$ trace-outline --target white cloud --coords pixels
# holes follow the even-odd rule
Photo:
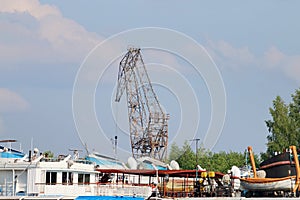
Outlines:
[[[300,55],[289,55],[285,54],[275,47],[274,46],[270,48],[264,53],[263,62],[263,66],[269,68],[273,68],[281,71],[287,75],[289,77],[300,82]]]
[[[287,62],[287,66],[284,69],[285,73],[290,77],[298,81],[299,83],[300,81],[300,56],[293,56],[288,58],[290,60]]]
[[[279,66],[284,60],[286,56],[275,47],[274,46],[270,48],[264,53],[264,60],[266,65],[264,66],[268,67],[272,67],[270,68],[274,67]]]
[[[26,0],[22,1],[16,0],[2,0],[0,8],[1,19],[0,22],[0,29],[3,30],[2,35],[2,41],[0,38],[0,53],[2,62],[4,61],[11,62],[14,57],[19,61],[35,61],[39,58],[39,62],[55,60],[55,61],[72,62],[81,61],[91,49],[103,39],[103,38],[94,33],[88,32],[84,27],[73,21],[64,17],[59,10],[59,9],[54,6],[48,5],[42,5],[38,0]]]
[[[5,88],[0,88],[0,113],[9,112],[24,111],[28,109],[29,105],[25,99],[16,93]],[[0,120],[0,127],[2,122]]]
[[[15,0],[2,0],[1,3],[0,12],[6,12],[10,13],[21,12],[27,12],[31,14],[33,16],[39,19],[46,16],[51,15],[60,15],[60,12],[56,7],[48,5],[41,5],[38,0],[25,0],[21,1]]]
[[[210,40],[206,46],[210,54],[217,62],[219,66],[226,67],[230,67],[236,69],[247,67],[252,67],[254,66],[269,70],[277,70],[281,71],[289,78],[298,82],[300,82],[300,55],[288,55],[278,49],[277,47],[273,46],[268,49],[261,55],[255,55],[250,51],[248,47],[235,47],[231,44],[224,41],[214,42]]]
[[[224,41],[220,41],[216,42],[209,40],[208,39],[207,44],[205,47],[208,51],[214,60],[216,58],[221,67],[222,66],[228,66],[234,68],[239,68],[245,65],[254,64],[255,62],[255,56],[252,54],[247,46],[243,47],[235,47],[231,45],[231,44]]]

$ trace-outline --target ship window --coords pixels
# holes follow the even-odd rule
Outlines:
[[[51,172],[51,184],[56,184],[57,182],[57,172]]]
[[[83,180],[84,174],[78,174],[78,184],[83,184]]]
[[[46,183],[48,186],[51,182],[50,183],[51,178],[49,177],[51,177],[50,172],[46,172]]]
[[[72,185],[73,183],[73,174],[74,173],[70,172],[68,174],[68,181],[69,185]]]
[[[46,184],[48,185],[52,184],[50,185],[53,185],[57,183],[57,172],[46,172]]]
[[[85,178],[84,181],[85,179],[84,183],[86,184],[89,184],[90,182],[90,174],[85,174]]]
[[[65,185],[72,185],[73,183],[73,176],[72,172],[62,172],[62,184]]]
[[[78,174],[78,184],[90,184],[90,174]]]
[[[67,177],[68,173],[66,172],[62,172],[62,183],[63,185],[67,185],[67,179],[68,181]]]

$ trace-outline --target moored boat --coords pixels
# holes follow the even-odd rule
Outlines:
[[[248,191],[292,191],[295,185],[296,177],[294,176],[290,176],[292,177],[274,178],[242,178],[241,181],[241,186]]]
[[[78,151],[73,157],[70,155],[61,155],[56,158],[48,158],[45,154],[41,153],[35,147],[33,154],[29,153],[29,157],[21,152],[3,146],[2,151],[0,151],[0,196],[37,196],[41,197],[54,196],[102,196],[133,196],[146,198],[150,196],[152,192],[152,188],[148,185],[118,184],[110,182],[105,179],[105,176],[110,176],[110,174],[107,175],[96,170],[98,168],[103,168],[107,165],[99,166],[101,163],[112,164],[111,159],[103,157],[96,157],[92,155],[88,158],[94,158],[93,162],[90,160],[79,158]],[[119,164],[121,162],[115,161],[116,165],[115,166],[117,168],[124,166]],[[95,159],[99,159],[97,163]],[[109,167],[113,168],[114,166],[112,165]]]
[[[275,157],[273,157],[262,162],[259,167],[259,170],[264,170],[266,173],[266,178],[280,178],[290,176],[294,176],[296,175],[296,171],[294,159],[292,155],[289,151],[287,151],[274,156]]]
[[[291,175],[290,171],[286,176],[282,177],[275,177],[274,178],[266,177],[266,174],[263,170],[264,177],[259,177],[256,170],[253,153],[252,151],[252,147],[248,147],[249,154],[253,172],[253,177],[243,178],[240,179],[242,188],[247,192],[247,196],[251,196],[256,193],[260,194],[262,192],[267,193],[265,192],[276,194],[281,193],[285,196],[289,196],[294,194],[299,191],[300,179],[299,162],[296,147],[292,146],[290,147],[292,154],[293,160],[289,161],[294,163],[295,167],[296,175]],[[269,168],[281,166],[285,159],[289,158],[287,154],[283,154],[282,156],[276,157],[272,159],[273,163],[273,167],[269,159],[266,163],[261,166],[268,166]],[[277,172],[281,176],[285,173]],[[275,176],[275,172],[272,173]]]

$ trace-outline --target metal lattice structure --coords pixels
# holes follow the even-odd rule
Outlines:
[[[166,160],[168,140],[168,123],[167,121],[169,117],[164,113],[160,105],[157,97],[153,89],[147,72],[141,55],[140,49],[134,48],[130,48],[121,61],[119,67],[117,92],[115,101],[119,102],[126,88],[130,134],[132,153],[133,157],[136,158],[146,156],[163,161]]]

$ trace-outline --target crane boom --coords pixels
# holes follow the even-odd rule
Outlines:
[[[130,136],[132,152],[133,157],[136,158],[147,156],[163,161],[166,160],[168,139],[168,123],[167,121],[169,117],[165,114],[160,105],[157,97],[154,91],[140,52],[140,48],[130,48],[120,62],[119,67],[117,92],[115,101],[119,102],[125,90],[127,95],[128,113],[130,132]]]

